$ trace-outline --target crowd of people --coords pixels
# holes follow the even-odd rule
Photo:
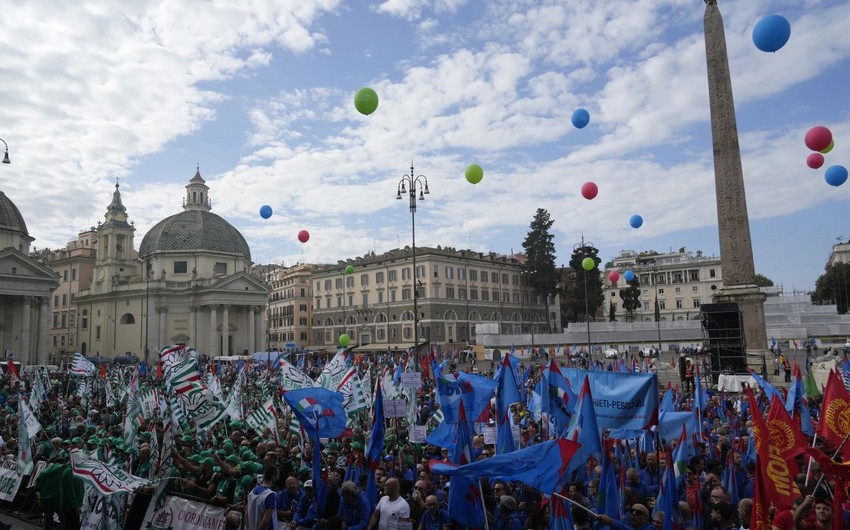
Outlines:
[[[381,461],[373,468],[363,454],[369,437],[369,412],[361,413],[357,423],[340,438],[322,442],[321,480],[325,492],[324,507],[318,512],[314,491],[311,441],[297,432],[286,415],[277,416],[277,430],[252,428],[242,419],[226,418],[200,433],[193,429],[191,418],[186,418],[170,452],[173,474],[167,478],[157,474],[162,459],[153,448],[163,448],[167,417],[145,422],[137,429],[135,442],[125,438],[126,407],[120,390],[132,376],[138,377],[140,388],[164,388],[161,374],[154,368],[111,367],[104,378],[116,381],[112,396],[106,395],[104,384],[85,387],[80,379],[63,370],[41,375],[46,381],[45,394],[33,411],[42,427],[33,443],[33,462],[44,462],[33,485],[43,516],[44,528],[80,529],[84,482],[70,469],[69,456],[76,449],[138,477],[168,480],[168,492],[225,508],[228,528],[266,529],[387,530],[451,530],[462,528],[448,505],[451,480],[430,470],[435,461],[450,462],[449,448],[413,442],[410,422],[403,418],[388,419]],[[479,481],[488,527],[500,530],[601,527],[663,530],[669,522],[656,504],[661,493],[664,471],[677,442],[654,436],[632,444],[616,442],[606,444],[618,480],[619,512],[617,516],[600,507],[602,466],[597,454],[572,473],[561,492],[538,491],[520,482],[491,477]],[[685,529],[725,530],[749,528],[755,493],[756,455],[752,444],[753,425],[746,395],[709,391],[700,417],[702,433],[689,441],[694,447],[676,494],[677,519]],[[798,493],[796,504],[771,511],[773,530],[823,530],[848,527],[845,513],[835,513],[833,500],[844,483],[821,472],[819,464],[800,457],[791,461]],[[18,399],[32,402],[33,376],[0,376],[0,450],[6,459],[18,456]],[[208,377],[215,377],[225,394],[234,386],[241,370],[250,371],[249,384],[241,387],[244,412],[259,408],[270,394],[278,404],[281,392],[274,379],[265,374],[269,366],[209,365]],[[519,426],[521,448],[544,442],[548,434],[531,402],[511,404],[511,422]],[[415,423],[429,424],[439,408],[433,376],[424,378],[418,393]],[[540,378],[546,359],[524,360],[518,367],[529,396]],[[693,384],[688,389],[668,388],[677,411],[689,411],[696,405]],[[495,455],[495,445],[480,432],[473,435],[472,459],[483,460]],[[355,363],[364,379],[379,382],[383,366],[364,358]],[[365,490],[369,474],[374,473],[379,493],[376,504],[368,502]],[[318,379],[324,359],[310,359],[302,370]],[[819,421],[819,397],[807,396],[813,422]],[[477,366],[491,377],[498,363]],[[459,369],[450,358],[443,363],[445,372]],[[765,393],[757,394],[761,408],[770,407]],[[151,494],[155,482],[138,493]]]

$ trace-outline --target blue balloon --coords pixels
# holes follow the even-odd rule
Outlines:
[[[260,216],[264,219],[268,219],[272,216],[273,212],[272,207],[268,205],[263,205],[260,209]]]
[[[641,227],[643,223],[643,219],[642,216],[635,214],[630,217],[630,226],[636,229]]]
[[[631,270],[626,270],[624,274],[624,278],[627,283],[633,281],[635,277],[635,273]]]
[[[791,26],[787,19],[779,15],[770,15],[761,19],[755,26],[753,30],[752,38],[755,45],[759,50],[766,52],[775,52],[782,48],[789,40],[791,32]]]
[[[571,117],[571,122],[576,128],[581,129],[588,125],[590,118],[589,112],[586,109],[580,108],[574,111]]]
[[[839,186],[845,183],[848,179],[848,170],[843,166],[839,165],[835,165],[827,168],[825,175],[825,179],[828,184],[832,186]]]

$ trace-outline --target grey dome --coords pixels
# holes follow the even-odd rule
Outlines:
[[[18,232],[29,236],[24,219],[15,204],[0,190],[0,230]]]
[[[250,249],[245,239],[237,229],[221,217],[208,211],[196,210],[188,210],[169,217],[156,224],[145,236],[140,245],[139,256],[143,259],[159,252],[176,251],[208,251],[243,256],[250,260]]]

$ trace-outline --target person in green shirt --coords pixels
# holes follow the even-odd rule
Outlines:
[[[61,467],[59,482],[60,486],[59,505],[61,513],[61,518],[63,522],[63,530],[80,530],[81,526],[80,514],[85,492],[83,481],[74,475],[69,464],[65,463]]]
[[[61,483],[60,478],[63,465],[58,463],[51,463],[45,467],[36,479],[35,488],[44,517],[44,530],[49,530],[53,527],[54,515],[59,515],[62,522],[60,503],[60,489]]]

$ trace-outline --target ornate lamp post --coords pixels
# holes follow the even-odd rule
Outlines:
[[[417,188],[419,192],[418,200],[425,200],[424,194],[430,194],[427,178],[423,175],[415,175],[413,163],[411,160],[410,173],[402,176],[398,184],[396,200],[402,200],[402,194],[408,193],[409,199],[409,208],[411,215],[412,243],[413,284],[414,290],[413,294],[414,326],[414,367],[417,372],[419,369],[419,341],[418,286],[416,256],[415,229],[415,216],[417,205]]]
[[[1,138],[0,137],[0,142],[4,143],[5,148],[5,152],[4,157],[2,161],[3,164],[8,164],[12,163],[10,161],[8,149],[8,144]]]

